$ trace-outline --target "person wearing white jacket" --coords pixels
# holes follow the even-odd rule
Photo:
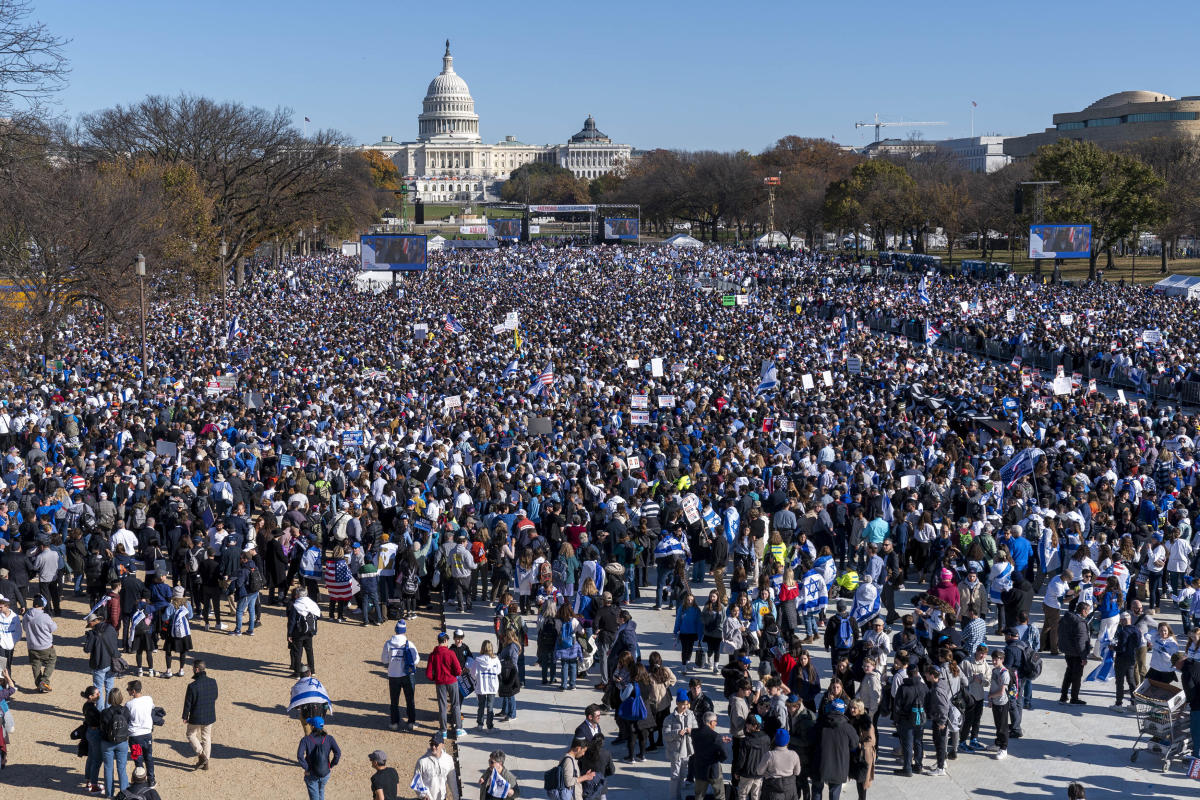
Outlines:
[[[501,668],[500,660],[495,656],[493,643],[486,639],[481,646],[480,653],[474,656],[468,661],[467,668],[475,682],[475,689],[478,701],[477,726],[483,729],[486,715],[486,725],[489,730],[493,728],[494,719],[493,701],[498,693]]]
[[[387,665],[388,671],[390,706],[390,728],[396,731],[399,727],[399,700],[401,692],[405,695],[407,718],[407,730],[415,730],[416,714],[414,698],[414,678],[420,659],[419,653],[411,641],[406,637],[407,623],[402,619],[396,622],[395,633],[383,646],[381,660]]]

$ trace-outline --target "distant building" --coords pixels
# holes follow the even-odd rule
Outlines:
[[[922,155],[934,152],[937,147],[937,143],[920,139],[885,138],[868,144],[857,151],[869,158],[887,157],[892,158],[915,158]]]
[[[576,177],[589,180],[623,168],[630,162],[632,147],[617,143],[600,131],[590,114],[579,131],[565,144],[526,144],[509,135],[496,144],[483,144],[479,131],[479,119],[467,84],[454,70],[452,54],[447,40],[442,70],[429,84],[418,120],[418,136],[415,142],[396,142],[389,136],[374,144],[360,147],[380,151],[395,163],[409,185],[410,197],[427,202],[476,202],[497,199],[500,187],[517,167],[536,162],[555,164],[570,170]]]
[[[997,136],[977,136],[965,138],[941,140],[934,143],[940,149],[952,153],[967,171],[993,173],[1012,162],[1013,158],[1004,152],[1005,137]]]
[[[1052,118],[1054,126],[1042,132],[1005,139],[1003,152],[1016,158],[1028,157],[1040,147],[1063,138],[1094,142],[1099,145],[1110,148],[1154,138],[1169,138],[1200,135],[1200,96],[1190,96],[1177,99],[1161,93],[1146,91],[1124,91],[1101,98],[1082,111],[1055,114]]]

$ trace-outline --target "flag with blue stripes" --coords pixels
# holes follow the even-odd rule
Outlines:
[[[503,778],[500,769],[493,768],[488,787],[488,796],[496,798],[507,798],[509,792],[511,787],[508,781]]]
[[[502,379],[506,380],[517,374],[519,359],[513,359],[502,372]]]
[[[778,388],[778,383],[777,370],[773,360],[763,362],[762,368],[760,374],[760,382],[756,388],[755,394],[762,394],[774,391]]]
[[[236,339],[246,335],[246,331],[241,324],[239,315],[235,315],[230,322],[229,328],[227,332],[226,343],[226,347]]]
[[[935,326],[927,321],[925,322],[925,342],[927,346],[931,346],[936,343],[937,339],[941,336],[940,330]]]
[[[332,708],[330,699],[321,681],[314,677],[299,680],[292,688],[290,701],[288,709],[290,711],[302,705],[311,704],[323,705]]]
[[[430,791],[423,781],[419,771],[414,771],[413,779],[410,784],[410,788],[419,794],[423,795],[427,795]]]
[[[463,326],[458,322],[456,320],[452,314],[446,314],[443,327],[447,333],[461,334],[464,330]]]
[[[918,285],[918,296],[921,302],[925,304],[931,303],[931,298],[928,292],[928,277],[923,275]]]

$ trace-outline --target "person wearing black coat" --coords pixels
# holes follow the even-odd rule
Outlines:
[[[619,612],[618,618],[620,625],[616,638],[608,655],[607,666],[609,676],[615,671],[620,656],[625,652],[637,653],[636,624],[627,610],[623,610]]]
[[[264,577],[269,590],[267,604],[273,604],[281,602],[287,591],[288,586],[287,582],[289,561],[280,541],[282,532],[279,528],[272,532],[272,536],[265,549]]]
[[[1015,577],[1013,586],[1001,594],[1004,616],[1001,630],[1007,627],[1018,625],[1020,612],[1030,613],[1034,595],[1034,590],[1031,583],[1022,575],[1018,573]]]
[[[211,754],[211,730],[216,721],[216,701],[218,697],[218,687],[216,681],[207,675],[204,661],[196,660],[193,665],[193,679],[187,688],[182,713],[182,719],[187,725],[186,732],[187,738],[197,758],[197,768],[207,771]]]
[[[838,711],[838,706],[845,706],[845,700],[834,700],[832,708],[823,714],[820,723],[814,732],[819,741],[819,761],[820,783],[827,787],[831,798],[838,797],[842,785],[850,778],[851,753],[859,748],[859,738],[857,732],[846,717],[843,709]],[[813,795],[818,797],[823,787],[813,786]]]
[[[124,574],[120,582],[121,630],[121,641],[129,641],[128,632],[133,613],[137,608],[139,601],[150,596],[147,588],[134,572],[130,571]]]
[[[1091,644],[1086,619],[1091,610],[1091,603],[1082,599],[1077,603],[1075,611],[1066,611],[1059,620],[1058,629],[1059,648],[1065,657],[1067,667],[1063,679],[1060,695],[1059,704],[1066,704],[1070,693],[1069,703],[1076,705],[1087,704],[1079,696],[1084,666],[1091,648]]]
[[[1138,651],[1142,644],[1142,636],[1138,628],[1131,623],[1131,615],[1127,612],[1121,612],[1119,619],[1119,623],[1116,633],[1115,640],[1112,644],[1114,655],[1114,672],[1116,680],[1116,702],[1113,709],[1124,711],[1127,707],[1123,705],[1124,691],[1127,687],[1132,701],[1132,694],[1137,686],[1135,671]],[[1193,709],[1200,708],[1193,704]]]
[[[83,648],[88,657],[88,666],[92,673],[93,685],[101,691],[97,703],[97,709],[101,711],[105,708],[109,691],[114,687],[115,679],[112,669],[113,662],[120,654],[120,645],[116,630],[104,619],[94,614],[88,616]]]
[[[717,733],[717,715],[710,712],[704,716],[699,727],[691,734],[694,751],[692,763],[693,769],[695,797],[699,800],[703,800],[709,786],[713,788],[716,800],[725,798],[722,764],[731,759],[730,737]]]
[[[762,729],[762,721],[760,715],[752,714],[745,719],[745,733],[735,754],[732,770],[737,783],[739,796],[744,797],[759,794],[753,787],[760,786],[766,774],[766,766],[772,746],[772,740]],[[749,789],[743,785],[748,783]]]

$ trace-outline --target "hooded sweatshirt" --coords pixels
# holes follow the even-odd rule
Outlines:
[[[407,638],[405,634],[396,634],[384,644],[381,655],[381,661],[388,666],[388,678],[396,678],[405,677],[414,673],[420,659],[418,650]]]

